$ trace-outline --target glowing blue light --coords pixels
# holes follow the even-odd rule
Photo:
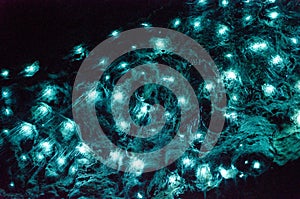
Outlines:
[[[275,11],[272,12],[267,15],[272,19],[276,19],[279,15],[279,13]]]
[[[15,185],[14,182],[10,182],[9,186],[12,187],[16,186]]]
[[[229,1],[227,0],[221,0],[221,5],[222,7],[226,7],[229,3]]]
[[[181,105],[185,105],[187,102],[185,98],[186,97],[181,97],[183,96],[179,97],[178,98],[178,103]]]
[[[219,171],[221,175],[224,179],[230,179],[235,177],[238,172],[236,168],[232,165],[230,169],[227,169],[227,170],[222,167],[219,167]]]
[[[299,126],[300,126],[300,109],[292,118],[296,125]]]
[[[40,145],[42,149],[45,153],[48,153],[52,151],[52,149],[53,145],[48,141],[43,141],[45,142],[41,142]]]
[[[140,199],[144,198],[143,197],[142,194],[138,193],[137,192],[137,197]]]
[[[207,0],[198,0],[198,3],[197,4],[202,6],[206,4],[207,4]]]
[[[120,32],[118,30],[114,30],[111,34],[111,36],[115,37],[119,36]]]
[[[21,155],[21,159],[22,161],[26,161],[27,159],[26,155]]]
[[[66,162],[66,158],[64,157],[59,157],[57,160],[57,162],[59,166],[63,166]]]
[[[2,98],[9,98],[11,95],[11,90],[8,88],[2,88]]]
[[[55,86],[48,85],[47,87],[43,89],[42,94],[42,96],[45,100],[50,101],[56,100],[56,96],[58,92],[57,89],[59,89]]]
[[[196,29],[200,27],[201,23],[200,21],[195,21],[193,25],[194,25],[194,29]]]
[[[175,184],[179,181],[180,181],[180,176],[177,174],[173,174],[169,176],[168,181],[171,185],[171,186]]]
[[[218,30],[218,34],[221,36],[226,34],[229,30],[229,28],[228,27],[224,25],[220,25]]]
[[[295,87],[296,91],[299,92],[300,92],[300,80],[296,82]]]
[[[257,161],[256,160],[253,164],[253,168],[255,169],[259,169],[260,167],[260,163]]]
[[[114,93],[112,97],[114,101],[121,102],[122,102],[124,97],[122,92],[118,91]]]
[[[7,107],[3,109],[3,113],[5,116],[9,116],[13,115],[13,112],[11,108],[9,107]]]
[[[269,97],[274,95],[276,90],[274,86],[269,84],[264,84],[262,87],[262,89],[264,93],[265,96]]]
[[[298,39],[296,38],[291,38],[291,42],[294,44],[297,44],[298,43]]]
[[[246,15],[244,18],[245,21],[248,21],[252,19],[252,16],[250,15]]]
[[[268,46],[266,42],[262,41],[263,42],[257,42],[252,44],[250,47],[251,50],[256,52],[257,51],[266,50]]]
[[[231,80],[236,80],[237,78],[237,74],[234,70],[231,70],[224,72],[225,78]]]
[[[187,157],[185,157],[182,161],[183,165],[186,167],[193,166],[194,165],[194,161],[191,159]]]
[[[175,18],[177,19],[174,19],[172,24],[173,28],[177,28],[181,23],[181,20],[179,18]]]
[[[121,68],[124,68],[128,66],[129,64],[126,62],[121,62],[120,65]]]
[[[9,75],[9,70],[5,69],[2,69],[2,70],[0,74],[3,78],[7,78]]]
[[[39,62],[37,61],[33,63],[33,64],[26,66],[23,72],[24,72],[24,76],[27,77],[32,77],[35,73],[39,71],[40,65],[39,67]]]
[[[278,55],[275,56],[271,59],[271,63],[275,65],[277,65],[283,62],[283,59]]]
[[[130,163],[129,168],[130,171],[135,173],[136,175],[140,175],[142,172],[145,166],[145,165],[144,161],[137,158],[133,158]]]
[[[153,26],[149,23],[141,23],[142,26],[146,28],[149,27]]]

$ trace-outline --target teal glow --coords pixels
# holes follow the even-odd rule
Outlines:
[[[111,36],[116,37],[121,33],[117,30],[114,30],[111,34]]]
[[[181,23],[181,19],[177,18],[173,20],[172,25],[173,28],[177,28]]]
[[[39,70],[40,69],[39,62],[37,61],[33,63],[33,64],[26,66],[23,72],[25,77],[31,77],[35,75]]]
[[[5,69],[2,69],[1,74],[0,74],[3,78],[7,78],[9,75],[9,70]]]

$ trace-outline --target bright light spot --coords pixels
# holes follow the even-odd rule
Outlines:
[[[259,169],[260,167],[260,163],[257,161],[255,161],[253,165],[254,170],[255,169]]]
[[[268,0],[269,3],[275,3],[277,1],[275,0]]]
[[[178,18],[177,18],[173,20],[173,27],[176,28],[181,24],[181,20]]]
[[[152,25],[148,23],[142,23],[140,24],[144,27],[151,27]]]
[[[39,62],[37,61],[33,63],[34,64],[29,65],[26,67],[25,68],[23,72],[25,73],[24,76],[27,77],[31,77],[38,71],[40,67],[39,66]]]
[[[21,123],[20,129],[20,133],[25,136],[31,136],[36,130],[35,126],[29,123],[25,123],[25,121],[22,125]]]
[[[52,144],[50,142],[46,141],[44,142],[43,142],[40,144],[43,149],[44,152],[50,152],[52,148]]]
[[[34,113],[34,117],[39,118],[46,116],[46,115],[52,111],[52,108],[46,104],[42,103],[43,104],[39,105],[33,113]]]
[[[3,88],[2,91],[2,96],[3,98],[7,98],[11,96],[11,92],[9,88]]]
[[[69,120],[67,121],[62,122],[62,126],[63,130],[68,131],[74,131],[75,129],[75,123],[72,121]]]
[[[75,174],[77,170],[77,167],[76,166],[72,166],[69,168],[70,174]]]
[[[110,75],[106,75],[105,78],[105,80],[109,80],[110,79]]]
[[[152,40],[151,38],[151,42],[154,44],[154,48],[156,49],[163,50],[161,49],[166,49],[169,43],[169,41],[167,39],[163,38],[153,38]]]
[[[193,160],[192,160],[187,157],[185,157],[182,161],[182,162],[184,165],[184,166],[188,167],[193,165],[194,161],[193,163]]]
[[[252,19],[252,16],[250,15],[248,15],[243,18],[245,19],[243,20],[248,21]]]
[[[204,164],[204,165],[199,166],[196,173],[197,178],[201,180],[201,181],[204,180],[206,181],[211,179],[212,175],[210,171],[210,168],[208,164]]]
[[[88,95],[89,100],[93,101],[97,99],[99,95],[97,91],[95,90],[91,91],[90,91]]]
[[[65,164],[66,160],[65,158],[61,157],[57,159],[57,163],[61,166]]]
[[[232,80],[236,80],[237,79],[237,75],[235,71],[231,70],[225,72],[225,77],[228,79]]]
[[[230,112],[232,113],[227,113],[224,115],[226,118],[235,119],[237,118],[237,113],[235,112]]]
[[[144,168],[145,165],[143,161],[139,159],[135,158],[131,161],[130,168],[131,171],[136,171],[137,173],[141,173],[141,172]]]
[[[27,159],[26,155],[21,155],[21,159],[22,161],[26,161]]]
[[[211,91],[214,87],[214,84],[210,82],[205,84],[205,88],[207,91]]]
[[[275,65],[279,64],[283,62],[283,59],[278,55],[276,55],[276,56],[272,58],[271,62]]]
[[[9,75],[9,70],[5,69],[2,69],[1,74],[1,75],[3,78],[7,78]]]
[[[55,100],[56,98],[56,94],[58,93],[57,88],[58,87],[54,86],[49,85],[45,87],[42,92],[42,96],[43,98],[48,100],[49,101]]]
[[[117,101],[122,102],[123,98],[123,96],[122,92],[117,92],[113,94],[113,100]]]
[[[201,24],[201,22],[200,21],[196,21],[193,23],[194,29],[195,29],[199,28]]]
[[[300,79],[299,81],[297,81],[296,85],[295,83],[295,88],[297,92],[300,92]]]
[[[233,178],[236,176],[237,172],[236,168],[233,166],[231,166],[231,168],[227,170],[222,167],[219,167],[219,171],[221,175],[224,179],[228,179]]]
[[[223,35],[226,34],[229,29],[228,27],[224,25],[220,25],[219,30],[218,28],[218,33],[219,35]]]
[[[7,116],[9,116],[13,115],[13,112],[11,108],[9,107],[7,107],[3,109],[3,114]]]
[[[273,19],[276,19],[279,15],[279,13],[275,11],[274,11],[270,13],[269,14],[268,16]]]
[[[141,108],[141,113],[147,113],[148,109],[148,106],[147,105],[143,105]]]
[[[266,50],[267,48],[267,43],[265,42],[256,42],[258,43],[253,43],[250,47],[251,50],[254,51]]]
[[[9,186],[12,187],[16,186],[15,185],[14,182],[10,182]]]
[[[108,60],[108,58],[101,58],[98,63],[99,65],[103,65],[107,64]]]
[[[77,45],[79,46],[75,46],[73,49],[73,52],[76,54],[82,54],[86,51],[85,50],[82,45]]]
[[[8,129],[3,129],[2,132],[6,135],[8,135],[9,131]]]
[[[174,82],[175,78],[171,76],[172,77],[163,77],[162,79],[163,81]]]
[[[119,162],[122,161],[123,157],[121,153],[118,151],[112,151],[111,153],[110,151],[110,156],[111,160],[115,162]]]
[[[262,87],[262,89],[264,93],[265,96],[269,97],[274,95],[276,90],[274,86],[269,84],[264,84]]]
[[[207,2],[207,0],[199,0],[198,3],[200,5],[205,5]]]
[[[238,101],[238,99],[236,95],[235,95],[233,96],[232,97],[233,102],[234,101]]]
[[[89,147],[85,144],[81,144],[78,146],[76,146],[76,148],[81,154],[85,154],[89,151]]]
[[[225,55],[225,57],[230,58],[233,56],[231,53],[229,53]]]
[[[297,125],[300,126],[300,111],[299,111],[292,117],[294,118],[292,118]]]
[[[197,133],[195,137],[195,139],[199,139],[202,138],[203,134],[199,133]]]
[[[176,174],[171,174],[173,175],[169,176],[168,180],[170,184],[174,184],[178,181],[180,181],[180,176],[179,176]]]
[[[118,125],[121,130],[125,130],[125,129],[129,128],[130,125],[126,122],[124,121],[119,122],[119,125]]]
[[[187,101],[186,100],[184,97],[178,97],[178,102],[181,106],[182,105],[186,104]]]
[[[127,67],[129,64],[126,62],[122,62],[121,64],[120,62],[120,67],[123,68]]]
[[[114,30],[111,34],[111,36],[117,37],[120,33],[118,30]]]
[[[44,155],[40,153],[39,152],[36,156],[36,157],[38,161],[42,161],[44,159]]]
[[[298,43],[298,39],[296,38],[291,38],[291,42],[294,44],[297,44]]]
[[[138,193],[137,196],[139,199],[142,199],[143,198],[142,194]]]
[[[222,0],[221,3],[222,6],[225,7],[229,4],[229,1],[225,0]]]
[[[247,160],[246,159],[244,163],[247,164],[250,162]]]

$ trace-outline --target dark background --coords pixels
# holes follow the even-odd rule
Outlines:
[[[41,67],[45,67],[54,72],[58,72],[62,69],[60,64],[63,57],[67,55],[74,46],[84,43],[88,45],[90,50],[106,38],[113,30],[121,28],[121,30],[133,28],[144,22],[148,22],[156,26],[166,27],[172,19],[178,16],[187,14],[188,7],[183,1],[177,0],[123,0],[85,1],[81,0],[71,1],[48,0],[40,1],[25,0],[21,1],[6,1],[0,0],[0,68],[9,68],[14,74],[21,70],[24,64],[39,60]],[[274,165],[265,173],[258,177],[250,177],[245,180],[241,179],[224,181],[219,188],[207,193],[207,195],[212,197],[224,195],[229,198],[300,198],[300,160],[291,162],[282,167]],[[196,194],[192,193],[181,197],[188,198],[202,197],[203,193]],[[76,72],[76,67],[71,71]]]

